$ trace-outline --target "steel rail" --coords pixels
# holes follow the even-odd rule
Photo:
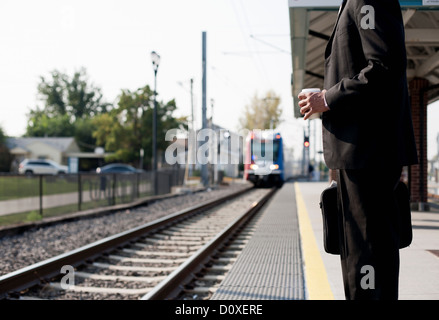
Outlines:
[[[141,300],[163,300],[175,298],[181,290],[181,285],[187,282],[193,278],[193,275],[199,272],[221,245],[255,214],[262,208],[278,189],[279,188],[271,188],[273,189],[260,200],[252,204],[250,208],[242,215],[232,222],[220,233],[216,237],[212,239],[202,247],[190,258],[174,271],[165,279],[155,287],[148,293],[141,298]]]
[[[210,209],[226,201],[231,200],[253,189],[251,186],[233,194],[222,197],[213,201],[206,201],[198,205],[185,209],[143,225],[105,238],[71,251],[48,259],[9,273],[0,277],[0,299],[5,298],[10,292],[18,292],[40,283],[44,283],[51,278],[61,274],[60,270],[63,266],[68,265],[76,267],[82,264],[86,261],[91,260],[118,247],[122,246],[150,232],[171,224],[191,216],[198,212]]]

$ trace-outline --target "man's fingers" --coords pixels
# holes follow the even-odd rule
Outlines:
[[[305,113],[304,120],[307,120],[313,113],[311,109],[309,112]]]
[[[298,102],[299,106],[303,107],[304,106],[308,103],[308,99],[303,99]]]
[[[301,109],[300,107],[300,112],[302,115],[309,111],[311,109],[309,104],[307,102],[306,104],[302,104]]]
[[[309,101],[309,97],[306,97],[306,98],[298,102],[298,104],[300,108],[300,112],[302,115],[306,113],[310,108]]]

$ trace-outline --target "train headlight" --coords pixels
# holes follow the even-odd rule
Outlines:
[[[279,169],[279,165],[275,164],[271,164],[273,165],[270,165],[270,170],[274,170]]]
[[[251,164],[250,167],[250,169],[255,170],[257,170],[259,168],[258,165],[254,164]]]

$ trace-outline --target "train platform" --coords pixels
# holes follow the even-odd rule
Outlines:
[[[213,296],[210,300],[345,300],[339,256],[328,254],[324,251],[321,211],[319,207],[320,193],[329,184],[325,182],[299,182],[286,182],[264,210],[264,214],[258,222],[256,231]],[[413,239],[411,246],[400,251],[400,279],[399,300],[439,300],[439,211],[433,209],[428,212],[412,211]]]

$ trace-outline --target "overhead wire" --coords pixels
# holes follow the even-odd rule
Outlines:
[[[271,88],[271,83],[270,83],[268,75],[258,55],[254,55],[254,48],[250,44],[248,40],[248,34],[252,34],[250,24],[243,5],[241,0],[239,2],[240,7],[241,5],[241,10],[243,17],[241,16],[237,7],[236,6],[236,0],[230,0],[242,34],[246,46],[253,60],[255,66],[263,81],[267,82]],[[251,31],[247,33],[246,29]],[[246,27],[243,25],[246,24]]]

